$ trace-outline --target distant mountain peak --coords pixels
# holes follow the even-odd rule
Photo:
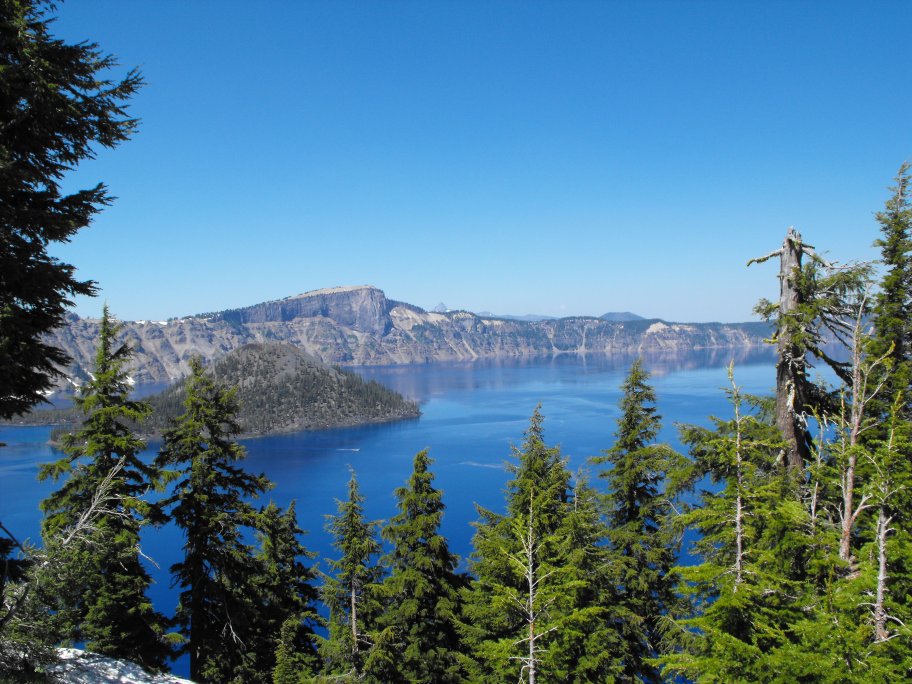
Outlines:
[[[608,312],[599,317],[602,320],[612,322],[624,322],[646,320],[645,318],[634,313],[630,312]]]

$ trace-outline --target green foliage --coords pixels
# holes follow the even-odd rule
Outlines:
[[[585,602],[596,592],[601,571],[589,574],[590,562],[598,556],[598,523],[584,486],[584,500],[574,500],[568,471],[559,449],[546,446],[543,437],[542,416],[536,408],[520,449],[513,448],[518,463],[507,466],[514,476],[508,486],[505,516],[479,507],[480,520],[476,525],[471,569],[476,577],[465,594],[465,606],[461,629],[469,651],[467,662],[471,681],[500,682],[534,674],[545,681],[584,681],[595,672],[604,673],[613,666],[605,661],[602,649],[609,638],[601,622],[602,607]],[[571,540],[578,540],[583,546],[571,546]]]
[[[201,682],[226,682],[249,676],[258,656],[249,649],[257,637],[257,585],[259,566],[253,550],[244,540],[244,529],[256,527],[257,513],[247,500],[268,490],[271,485],[264,476],[252,476],[235,464],[244,457],[243,448],[232,438],[240,431],[236,420],[237,406],[233,391],[227,390],[205,375],[200,361],[193,359],[184,413],[165,435],[156,463],[161,467],[176,468],[172,493],[161,504],[184,534],[184,559],[170,567],[175,583],[181,588],[176,621],[186,639],[181,651],[189,653],[191,678]],[[265,679],[271,675],[271,668],[257,675]]]
[[[897,173],[891,197],[887,200],[884,210],[875,214],[883,236],[873,244],[881,249],[884,272],[873,308],[874,331],[867,353],[874,358],[887,355],[891,362],[874,380],[884,380],[884,386],[876,403],[870,410],[882,417],[887,415],[891,402],[898,392],[902,394],[904,419],[912,418],[909,407],[910,387],[912,383],[912,324],[909,313],[912,308],[912,193],[909,175],[910,165],[904,162]]]
[[[389,670],[388,649],[383,648],[390,634],[378,631],[378,619],[383,610],[381,581],[383,569],[374,561],[381,549],[374,532],[380,523],[364,521],[363,508],[364,498],[360,493],[353,470],[348,485],[348,499],[338,502],[338,514],[329,517],[327,529],[334,537],[333,545],[341,554],[340,558],[327,561],[334,574],[324,576],[323,599],[330,612],[328,638],[321,642],[320,649],[326,674],[354,680],[366,678],[371,681],[378,681],[373,674]]]
[[[217,382],[236,388],[239,410],[237,417],[242,433],[258,435],[280,432],[373,422],[418,416],[419,412],[415,403],[374,381],[366,381],[354,373],[329,367],[288,344],[249,344],[214,363],[207,371]],[[154,411],[146,429],[156,432],[178,413],[186,391],[186,379],[148,399]]]
[[[48,254],[49,243],[66,243],[112,200],[103,184],[68,194],[61,193],[61,180],[84,159],[91,159],[97,146],[112,148],[129,137],[136,128],[136,120],[126,115],[125,104],[143,83],[137,71],[131,71],[121,80],[110,81],[106,76],[117,64],[112,57],[103,55],[94,42],[66,43],[50,35],[52,4],[38,0],[1,0],[0,7],[0,103],[0,220],[0,418],[10,418],[45,400],[42,393],[52,387],[69,360],[65,352],[45,342],[44,335],[63,324],[65,311],[74,296],[95,294],[94,282],[76,279],[75,268]]]
[[[146,445],[133,434],[130,425],[146,416],[148,409],[143,403],[130,400],[125,365],[130,356],[130,348],[116,345],[118,327],[105,306],[102,319],[93,380],[84,387],[75,402],[86,418],[78,431],[63,438],[64,457],[41,467],[40,478],[65,479],[61,487],[40,504],[45,514],[41,530],[47,546],[52,547],[54,539],[77,524],[81,515],[95,504],[100,490],[107,495],[87,542],[66,552],[78,555],[79,566],[86,570],[82,582],[74,583],[70,577],[65,583],[48,576],[40,590],[53,610],[57,628],[65,638],[86,642],[89,649],[107,655],[131,659],[148,667],[161,668],[169,651],[163,640],[163,619],[144,596],[151,580],[139,557],[139,531],[152,512],[143,497],[150,486],[159,485],[159,471],[139,456]]]
[[[301,561],[314,558],[315,554],[306,550],[299,540],[302,530],[298,527],[293,500],[284,513],[272,502],[259,513],[256,523],[259,549],[256,557],[260,567],[254,582],[257,597],[256,622],[257,632],[248,648],[255,658],[252,668],[254,675],[247,680],[261,679],[264,672],[313,672],[317,668],[318,656],[316,649],[314,628],[321,622],[315,606],[318,596],[314,585],[315,573]]]
[[[460,589],[468,586],[468,578],[456,573],[458,558],[450,553],[447,541],[439,532],[444,509],[441,492],[433,487],[433,474],[428,470],[431,462],[426,450],[417,453],[407,486],[398,488],[395,493],[399,511],[382,531],[382,536],[393,546],[390,554],[383,559],[390,575],[383,581],[383,598],[387,608],[379,620],[380,627],[392,629],[390,643],[395,653],[389,660],[395,665],[385,678],[387,682],[463,682],[458,661],[461,643],[457,628],[457,621],[461,611]]]
[[[680,602],[675,592],[677,577],[673,570],[678,543],[676,534],[667,522],[674,494],[664,491],[667,472],[681,467],[682,457],[667,445],[654,443],[661,428],[661,418],[657,413],[655,392],[647,382],[649,377],[638,358],[632,365],[622,387],[621,414],[618,420],[614,446],[592,462],[612,466],[598,474],[607,484],[603,503],[609,549],[607,560],[611,569],[608,591],[614,594],[613,607],[622,612],[623,618],[616,623],[624,644],[617,657],[622,663],[625,677],[640,677],[647,681],[660,681],[659,673],[648,662],[659,652],[662,618],[675,610]]]

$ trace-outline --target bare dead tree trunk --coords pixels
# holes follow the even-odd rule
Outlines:
[[[525,530],[516,530],[522,546],[521,554],[507,554],[509,559],[522,574],[526,585],[525,595],[521,597],[517,595],[511,597],[518,604],[525,620],[527,629],[527,636],[514,643],[515,646],[527,641],[527,655],[514,658],[522,663],[519,679],[521,683],[535,684],[538,675],[539,655],[543,650],[538,642],[557,627],[552,627],[543,631],[538,631],[538,622],[544,619],[551,601],[542,602],[540,594],[542,585],[554,571],[547,572],[543,574],[539,557],[541,545],[535,534],[534,519],[533,495],[530,491],[529,515]]]
[[[780,289],[779,312],[780,318],[777,340],[776,422],[788,444],[788,463],[790,468],[800,469],[810,455],[807,446],[807,435],[804,414],[804,355],[794,340],[791,328],[787,323],[789,318],[794,317],[800,303],[800,294],[797,287],[796,276],[801,271],[802,253],[801,235],[790,229],[783,243],[780,259]]]
[[[884,603],[886,591],[887,573],[887,549],[886,545],[888,532],[892,531],[889,526],[892,521],[892,517],[887,516],[884,505],[880,505],[877,526],[878,556],[878,571],[875,602],[873,609],[875,641],[879,642],[889,640],[889,634],[886,628],[887,614]]]
[[[875,469],[877,477],[875,489],[878,506],[878,519],[876,527],[876,533],[878,556],[878,569],[874,603],[872,603],[874,642],[883,642],[892,638],[887,628],[887,620],[891,619],[903,623],[887,613],[885,602],[888,591],[887,585],[888,575],[888,559],[887,536],[895,530],[889,526],[894,518],[888,514],[888,502],[897,491],[890,480],[891,460],[899,456],[895,451],[896,426],[894,422],[889,431],[888,441],[885,450],[874,455],[867,454],[867,457]],[[902,402],[899,393],[892,409],[893,419],[895,421],[901,409]]]
[[[852,533],[860,513],[868,507],[869,496],[863,496],[856,506],[855,498],[859,436],[873,424],[864,417],[868,403],[881,391],[885,381],[883,377],[873,387],[869,386],[869,379],[875,369],[886,361],[890,351],[875,360],[864,356],[864,345],[866,338],[863,328],[868,296],[864,290],[853,305],[854,313],[851,329],[851,347],[850,402],[847,419],[844,406],[840,417],[845,467],[841,479],[843,498],[839,555],[842,560],[850,561]]]
[[[732,400],[734,407],[736,436],[735,449],[736,483],[737,489],[735,514],[736,552],[734,567],[735,577],[733,592],[736,592],[743,579],[743,561],[744,557],[743,540],[743,523],[744,513],[743,498],[744,484],[742,450],[742,422],[740,410],[740,391],[734,381],[734,364],[733,360],[728,369],[728,375],[732,388]]]
[[[747,264],[760,263],[778,255],[780,262],[780,294],[778,308],[776,340],[777,346],[775,421],[786,443],[786,460],[790,469],[801,469],[810,457],[809,443],[805,412],[806,398],[806,367],[805,352],[795,339],[790,321],[795,319],[802,301],[798,285],[798,276],[801,272],[802,256],[812,251],[812,247],[803,243],[800,234],[790,226],[781,248],[763,257],[750,260]]]
[[[353,581],[350,588],[350,615],[352,638],[352,652],[353,662],[357,662],[357,657],[359,650],[358,643],[359,639],[357,619],[357,590],[356,583]]]

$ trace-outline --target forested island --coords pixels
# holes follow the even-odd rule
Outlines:
[[[284,343],[251,343],[231,352],[213,363],[206,372],[219,382],[234,388],[240,409],[237,416],[241,438],[304,430],[321,429],[416,418],[421,414],[417,404],[374,381],[366,381],[355,373],[323,364],[299,349]],[[152,411],[133,427],[147,438],[158,438],[181,412],[186,396],[186,377],[158,393],[144,399]],[[10,422],[26,425],[56,425],[54,439],[80,423],[82,413],[78,408],[63,409],[37,409]]]

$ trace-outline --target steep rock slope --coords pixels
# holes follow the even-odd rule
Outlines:
[[[402,364],[575,353],[633,353],[653,351],[728,348],[734,349],[761,345],[769,330],[765,323],[715,324],[670,323],[656,320],[608,321],[593,317],[577,317],[529,322],[480,316],[467,311],[429,312],[415,306],[390,300],[378,288],[362,286],[325,289],[238,309],[165,321],[124,322],[123,336],[135,349],[134,377],[138,383],[166,383],[187,375],[187,362],[194,354],[211,361],[251,342],[279,341],[288,343],[329,364],[350,365]],[[75,359],[70,374],[78,383],[91,367],[99,322],[71,316],[67,327],[57,332],[50,340],[66,349]]]

